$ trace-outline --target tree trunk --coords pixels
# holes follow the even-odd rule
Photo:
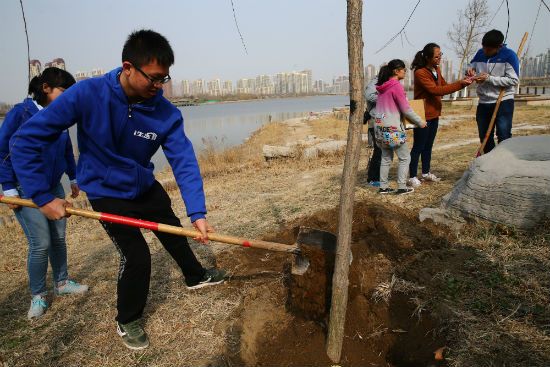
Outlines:
[[[348,140],[341,183],[338,235],[334,274],[333,273],[331,307],[327,343],[327,354],[334,363],[340,362],[343,340],[348,298],[348,277],[351,255],[351,231],[352,227],[354,194],[360,153],[362,121],[365,108],[364,95],[363,52],[362,29],[362,0],[347,0],[347,28],[350,93],[350,121],[348,131]]]
[[[475,18],[472,25],[471,23],[468,35],[465,48],[464,49],[464,53],[462,56],[457,76],[457,80],[460,80],[462,75],[462,71],[465,59],[468,57],[468,53],[470,49],[476,22]],[[454,93],[453,100],[456,100],[458,96],[460,91],[458,91]]]

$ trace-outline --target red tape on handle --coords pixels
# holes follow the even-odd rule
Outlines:
[[[251,247],[251,243],[249,241],[245,241],[242,243],[243,247]]]
[[[101,213],[100,221],[102,221],[119,224],[140,228],[144,228],[152,230],[158,230],[158,223],[137,219],[111,214],[105,213]]]

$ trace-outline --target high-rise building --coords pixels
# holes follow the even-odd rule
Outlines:
[[[542,53],[533,57],[527,57],[523,58],[521,65],[520,72],[521,77],[535,78],[538,77],[546,77],[550,76],[550,49],[548,49],[546,53]]]
[[[452,60],[446,58],[442,58],[440,65],[441,73],[443,77],[446,81],[450,83],[454,81],[453,63]]]
[[[170,98],[174,96],[173,85],[172,80],[169,80],[167,83],[163,84],[162,83],[163,95],[166,98]]]
[[[412,89],[413,85],[413,81],[414,73],[411,69],[410,71],[410,63],[406,61],[404,61],[406,70],[405,78],[402,81],[403,85],[406,90]]]
[[[325,89],[326,83],[322,80],[315,80],[313,84],[313,93],[325,93],[326,91],[326,87]]]
[[[242,78],[237,81],[236,92],[238,94],[254,94],[256,89],[256,80],[251,78]]]
[[[344,76],[340,76],[333,78],[333,84],[331,90],[332,93],[341,94],[348,94],[349,92],[350,87],[349,80],[349,76],[347,75],[342,75]]]
[[[29,65],[31,78],[32,78],[41,74],[42,70],[42,66],[39,60],[34,59],[30,61]]]
[[[78,71],[74,74],[75,79],[77,82],[83,80],[87,79],[89,78],[88,74],[89,73]]]
[[[306,90],[301,93],[310,93],[312,90],[313,83],[312,76],[312,70],[307,69],[299,72],[301,74],[306,74],[307,78],[306,79]]]
[[[260,75],[256,77],[255,84],[256,90],[256,94],[261,95],[270,95],[274,93],[274,85],[272,79],[269,75]]]
[[[223,82],[222,90],[222,94],[225,95],[229,95],[233,94],[233,83],[231,80],[227,80]]]
[[[306,70],[306,72],[301,72],[279,73],[275,75],[274,80],[274,93],[283,95],[306,94],[312,92],[312,85],[310,85],[311,72]]]
[[[377,74],[375,65],[371,64],[368,64],[365,68],[365,73],[364,77],[365,79],[365,83],[371,82],[369,81],[377,75]]]
[[[202,95],[204,94],[204,83],[203,79],[198,79],[194,81],[193,81],[191,89],[191,94],[195,96]]]
[[[77,71],[74,75],[76,82],[90,78],[100,77],[104,75],[105,74],[105,70],[101,68],[94,68],[96,69],[92,69],[92,71],[88,72]]]
[[[191,91],[190,84],[188,80],[183,80],[182,83],[182,96],[189,96],[191,95]]]
[[[60,58],[56,58],[53,60],[45,64],[45,68],[52,67],[56,67],[63,70],[66,70],[66,65],[64,59]]]
[[[211,96],[220,96],[222,95],[222,91],[221,80],[219,79],[213,79],[215,80],[208,81],[207,84],[207,93]]]
[[[105,74],[105,70],[101,68],[95,68],[97,69],[92,69],[91,74],[90,74],[92,78],[96,77],[100,77],[104,75]]]

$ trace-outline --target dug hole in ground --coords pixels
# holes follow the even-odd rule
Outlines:
[[[433,172],[444,179],[438,183],[422,185],[411,196],[383,196],[367,185],[366,171],[369,149],[363,147],[356,189],[349,302],[341,366],[550,366],[550,255],[548,222],[528,232],[482,222],[466,223],[459,233],[429,222],[419,223],[418,214],[423,207],[437,207],[468,167],[477,149],[475,107],[445,107],[433,153]],[[131,352],[122,345],[114,327],[118,254],[99,223],[74,216],[68,219],[67,240],[70,276],[92,288],[85,297],[47,297],[51,305],[43,318],[30,323],[26,319],[29,300],[26,272],[26,240],[20,225],[1,226],[0,246],[0,365],[22,366],[331,366],[325,352],[327,295],[330,278],[330,255],[312,252],[308,255],[318,273],[297,278],[289,273],[293,256],[219,244],[191,245],[204,266],[218,265],[233,274],[225,284],[192,292],[186,289],[179,269],[151,232],[144,232],[151,249],[152,279],[143,324],[152,345],[140,353]],[[320,155],[314,159],[290,158],[266,162],[262,155],[263,144],[282,145],[315,136],[345,141],[348,121],[328,117],[317,120],[266,125],[241,146],[221,152],[212,148],[198,155],[205,184],[209,220],[218,232],[293,244],[299,225],[335,232],[343,154]],[[546,107],[517,106],[514,117],[514,135],[550,134],[550,109]],[[169,190],[173,208],[185,226],[189,226],[179,191],[172,184]],[[169,182],[172,174],[165,171],[158,180]],[[444,347],[442,360],[436,360],[434,353]],[[0,206],[0,215],[9,216],[9,209]],[[395,166],[389,175],[395,178]]]

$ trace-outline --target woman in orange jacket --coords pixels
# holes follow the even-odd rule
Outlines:
[[[422,160],[422,181],[441,181],[430,170],[432,148],[437,133],[439,117],[442,109],[441,97],[459,90],[472,83],[471,78],[464,78],[448,85],[441,73],[439,66],[443,53],[438,45],[434,43],[428,43],[421,51],[417,52],[411,66],[414,71],[414,99],[424,99],[427,128],[423,129],[414,129],[414,140],[409,168],[409,172],[410,178],[408,182],[409,186],[416,187],[420,186],[421,182],[417,177],[418,163],[420,156]]]

